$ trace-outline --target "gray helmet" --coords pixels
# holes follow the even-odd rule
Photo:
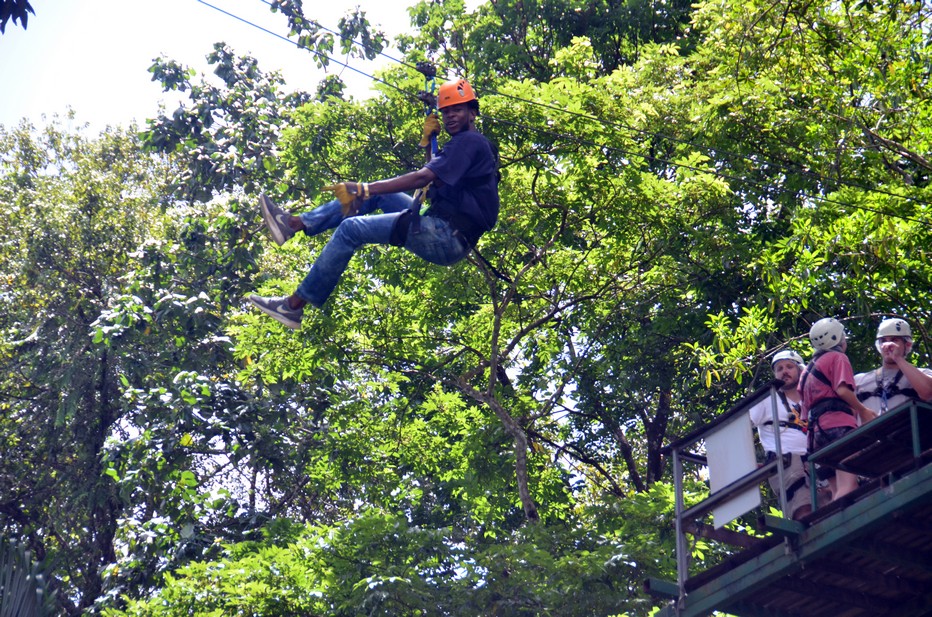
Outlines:
[[[804,362],[801,356],[795,351],[791,349],[786,349],[775,354],[772,359],[771,364],[772,369],[780,360],[791,360],[801,367],[804,367]]]
[[[829,350],[842,343],[845,339],[845,330],[843,324],[836,319],[831,317],[821,319],[814,323],[810,328],[809,337],[813,348],[818,351],[824,351]]]

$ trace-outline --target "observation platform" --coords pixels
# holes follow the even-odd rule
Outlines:
[[[749,408],[769,393],[775,403],[776,383],[752,394],[713,423],[666,447],[673,456],[677,501],[677,582],[649,579],[645,585],[651,594],[673,598],[657,615],[661,617],[701,617],[717,612],[743,617],[932,617],[932,464],[932,405],[911,402],[896,408],[810,456],[808,461],[857,474],[863,478],[859,489],[813,512],[800,522],[765,514],[757,517],[758,536],[725,529],[723,522],[713,526],[706,522],[709,513],[757,489],[767,476],[783,473],[777,459],[716,490],[714,481],[711,496],[687,509],[683,501],[684,464],[705,465],[715,474],[708,456],[694,452],[705,447],[711,455],[712,434],[728,421],[740,425]],[[718,565],[700,573],[691,571],[686,534],[738,548],[737,552]],[[786,504],[785,495],[779,495],[780,504]]]

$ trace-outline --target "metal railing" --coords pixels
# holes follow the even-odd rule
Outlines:
[[[686,585],[689,578],[689,552],[686,541],[687,523],[708,515],[712,510],[755,486],[775,473],[778,477],[778,494],[781,511],[785,513],[787,508],[782,447],[780,436],[777,407],[778,391],[784,382],[773,381],[750,394],[712,422],[665,447],[664,452],[672,456],[674,479],[677,580],[674,610],[677,616],[686,606]],[[808,456],[813,512],[817,509],[816,463],[867,477],[878,477],[906,471],[921,466],[932,451],[932,405],[919,402],[909,402],[892,410],[827,446]],[[691,507],[686,508],[684,494],[684,462],[708,466],[708,456],[695,451],[711,434],[770,395],[775,438],[776,458],[717,490]],[[650,581],[658,586],[657,591],[673,595],[669,582]],[[784,527],[795,532],[803,529],[798,521],[792,521]],[[791,538],[787,534],[783,541],[788,544]]]
[[[775,473],[778,477],[778,495],[781,511],[786,512],[787,502],[784,478],[783,452],[780,437],[778,410],[778,390],[785,384],[780,380],[774,380],[750,394],[712,422],[663,448],[672,455],[675,499],[675,520],[678,603],[681,607],[685,601],[685,591],[686,581],[689,577],[689,553],[686,542],[686,522],[705,516],[717,507],[744,493],[752,487],[759,487],[760,483]],[[708,465],[708,456],[691,451],[717,430],[740,414],[747,414],[749,409],[767,396],[771,399],[772,420],[774,428],[776,458],[712,493],[703,500],[687,509],[685,505],[683,480],[684,476],[683,462]]]

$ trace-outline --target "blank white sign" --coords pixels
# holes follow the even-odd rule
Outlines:
[[[756,470],[757,466],[751,423],[747,414],[737,414],[734,418],[716,429],[713,433],[706,437],[706,449],[712,494],[735,481]],[[753,486],[724,502],[713,510],[714,527],[720,528],[732,520],[761,504],[760,486]]]

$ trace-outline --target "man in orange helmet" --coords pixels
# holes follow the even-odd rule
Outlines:
[[[417,171],[374,182],[344,182],[326,187],[337,198],[308,212],[296,215],[286,212],[264,195],[259,198],[262,215],[274,241],[280,246],[300,231],[312,236],[329,229],[335,231],[303,281],[291,296],[275,297],[249,296],[249,300],[261,310],[292,329],[299,329],[306,304],[321,307],[333,291],[355,251],[366,243],[401,246],[429,262],[445,266],[452,265],[464,259],[483,233],[495,226],[499,210],[497,156],[495,147],[475,129],[475,120],[479,113],[479,102],[469,83],[460,79],[444,83],[438,91],[438,105],[449,140],[433,159]],[[405,192],[429,186],[430,209],[421,219],[416,234],[408,229],[416,213],[412,210],[413,198]],[[431,114],[425,122],[421,146],[426,146],[431,136],[440,132],[440,121]],[[382,214],[370,214],[380,209]]]

